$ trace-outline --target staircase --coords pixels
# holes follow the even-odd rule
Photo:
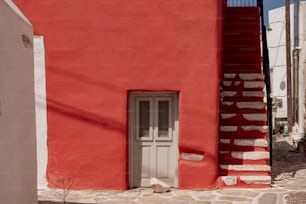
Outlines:
[[[259,8],[255,7],[227,7],[225,11],[224,32],[223,71],[223,78],[221,87],[219,149],[219,171],[221,187],[269,187],[271,182],[269,160],[268,139],[267,114],[266,106],[264,102],[264,77],[261,70],[260,26],[260,19]]]

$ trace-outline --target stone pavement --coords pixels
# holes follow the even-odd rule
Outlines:
[[[138,203],[145,204],[165,204],[169,203],[182,204],[283,204],[287,203],[294,204],[306,204],[306,181],[304,185],[294,186],[293,188],[281,187],[282,186],[265,189],[229,189],[206,191],[173,190],[167,193],[153,193],[153,189],[136,189],[125,191],[71,191],[66,198],[66,202],[89,204],[134,204]],[[61,191],[48,191],[39,191],[39,200],[57,201],[58,202],[63,201],[63,197]],[[306,177],[306,170],[299,173]],[[40,204],[51,204],[51,202],[40,202]],[[290,184],[294,183],[294,179],[290,179]]]
[[[301,154],[296,152],[292,144],[292,139],[289,137],[284,138],[278,135],[274,136],[273,151],[273,164],[271,173],[273,180],[271,188],[263,189],[221,189],[198,191],[171,189],[171,192],[163,193],[153,193],[152,188],[141,188],[124,191],[67,191],[68,194],[65,199],[68,203],[99,204],[133,204],[137,203],[144,204],[165,204],[169,203],[182,204],[306,204],[306,158]],[[64,199],[64,191],[58,190],[49,190],[41,190],[38,192],[39,204],[61,203]]]

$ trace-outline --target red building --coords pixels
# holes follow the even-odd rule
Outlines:
[[[143,1],[135,0],[126,1],[122,0],[43,0],[13,0],[33,24],[35,35],[44,35],[46,68],[48,147],[47,178],[49,187],[56,187],[54,181],[58,178],[68,177],[73,179],[73,189],[124,189],[149,185],[150,178],[156,177],[175,187],[182,189],[199,189],[215,187],[221,183],[234,180],[234,186],[248,184],[230,167],[244,164],[253,165],[253,169],[243,169],[243,176],[269,176],[268,158],[261,158],[252,163],[243,157],[251,151],[267,152],[268,148],[264,145],[256,147],[255,143],[267,139],[265,133],[259,128],[250,130],[259,135],[251,138],[239,137],[250,143],[245,150],[236,143],[236,137],[227,136],[223,138],[221,129],[221,142],[219,147],[220,83],[224,73],[236,73],[233,79],[240,81],[251,79],[240,77],[241,67],[227,68],[224,62],[235,63],[232,59],[242,59],[255,65],[247,70],[255,76],[251,80],[263,81],[260,75],[260,65],[259,33],[259,8],[251,7],[253,13],[227,9],[223,0],[174,0],[147,0]],[[222,52],[228,39],[223,31],[239,26],[235,17],[254,15],[256,35],[252,37],[256,49],[251,57],[234,57],[225,53],[222,59]],[[244,114],[221,116],[221,126],[237,127],[226,122],[227,117],[236,121],[254,121],[245,119]],[[243,158],[233,156],[227,151],[237,147]],[[250,183],[260,186],[266,186],[266,183]],[[237,34],[239,40],[244,31]],[[263,95],[256,98],[262,102]],[[225,19],[232,19],[228,24]],[[224,99],[231,96],[225,94]],[[218,163],[218,155],[222,156]],[[219,153],[219,148],[225,150]],[[243,127],[240,134],[244,133]]]

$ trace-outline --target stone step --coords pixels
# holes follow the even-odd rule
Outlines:
[[[220,179],[222,183],[221,184],[221,188],[224,187],[233,187],[237,186],[244,187],[252,188],[261,187],[269,187],[271,183],[271,176],[221,176]]]
[[[235,90],[236,91],[240,90],[241,91],[245,90],[246,91],[262,91],[265,85],[264,81],[245,81],[239,80],[234,81],[228,80],[223,80],[222,85],[222,90],[227,91]]]
[[[234,125],[248,126],[246,125],[252,126],[257,125],[255,126],[266,125],[267,123],[267,115],[263,113],[248,113],[244,114],[228,113],[222,113],[220,116],[220,125],[225,126],[236,126]]]
[[[240,102],[250,101],[263,102],[264,96],[264,92],[262,91],[221,91],[220,95],[221,99],[221,101],[242,101]]]
[[[223,125],[230,125],[228,126],[235,125],[266,125],[267,123],[267,115],[262,113],[249,113],[245,114],[227,113],[222,113],[220,116],[220,124]]]
[[[248,184],[271,184],[271,176],[240,176],[240,180],[245,183]]]
[[[253,80],[259,81],[263,81],[264,79],[264,75],[261,73],[235,73],[225,72],[223,75],[224,80],[238,80],[255,81]]]
[[[269,176],[271,169],[272,168],[268,165],[260,165],[242,164],[220,164],[219,167],[219,175],[226,176],[232,175],[239,176]]]
[[[222,65],[224,73],[220,90],[220,110],[219,153],[219,170],[221,186],[238,187],[269,187],[271,181],[270,172],[271,168],[268,165],[270,154],[268,151],[269,146],[267,140],[268,127],[266,126],[267,122],[267,114],[266,105],[263,100],[265,96],[263,90],[265,86],[264,78],[261,68],[262,58],[261,60],[259,8],[225,8],[224,33],[224,42],[223,55],[224,57]]]
[[[246,113],[267,113],[266,106],[267,105],[263,102],[238,102],[222,101],[220,105],[220,113],[235,113],[239,114]]]
[[[265,125],[261,126],[251,125],[247,125],[249,126],[220,126],[220,138],[223,139],[228,139],[232,138],[235,139],[249,139],[266,138],[267,136],[268,130],[268,126]]]
[[[245,164],[250,165],[248,164],[257,165],[267,165],[269,162],[270,153],[266,151],[220,151],[219,154],[219,163],[222,164]]]
[[[233,150],[238,151],[268,151],[268,141],[265,139],[220,139],[219,142],[219,151],[229,151]]]

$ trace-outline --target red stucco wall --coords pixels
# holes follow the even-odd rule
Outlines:
[[[127,165],[128,161],[127,126],[127,96],[129,90],[163,91],[164,90],[179,91],[179,151],[205,153],[204,162],[179,161],[179,188],[207,188],[214,185],[217,175],[218,108],[219,100],[219,81],[221,62],[220,48],[221,36],[221,1],[211,0],[200,1],[196,0],[147,0],[143,1],[133,0],[27,0],[13,0],[32,22],[36,35],[44,35],[45,39],[46,56],[48,141],[48,161],[47,176],[50,187],[56,187],[56,179],[62,177],[73,178],[73,189],[126,189],[128,185]]]

